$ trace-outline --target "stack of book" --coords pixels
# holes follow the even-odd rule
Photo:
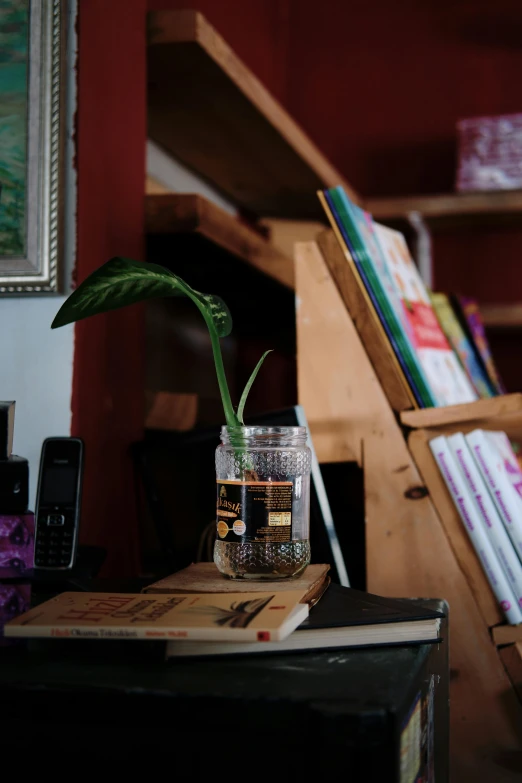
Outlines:
[[[446,436],[441,435],[430,440],[430,448],[493,592],[505,616],[507,623],[513,625],[522,623],[522,474],[517,457],[506,432],[477,429],[465,434],[460,432]]]
[[[268,583],[249,581],[240,583],[224,579],[214,563],[196,563],[143,589],[141,593],[65,592],[24,612],[5,625],[5,636],[11,638],[51,638],[63,640],[151,640],[163,644],[164,659],[303,651],[318,649],[360,647],[394,644],[417,644],[441,641],[441,622],[444,615],[420,602],[376,596],[331,582],[328,564],[310,565],[299,578]]]
[[[398,230],[382,225],[373,219],[372,215],[351,201],[341,186],[317,192],[319,199],[371,314],[382,330],[393,361],[418,407],[436,407],[469,402],[505,392],[490,351],[477,302],[473,298],[429,292],[414,262],[404,235]]]

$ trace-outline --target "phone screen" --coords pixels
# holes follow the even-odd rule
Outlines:
[[[41,502],[44,504],[73,504],[76,498],[77,472],[74,467],[66,466],[51,466],[45,472],[43,480],[42,495]]]

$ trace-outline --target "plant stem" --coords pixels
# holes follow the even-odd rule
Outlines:
[[[229,391],[222,357],[220,340],[214,328],[209,328],[212,348],[217,378],[221,396],[227,426],[240,426],[240,423],[234,411]]]

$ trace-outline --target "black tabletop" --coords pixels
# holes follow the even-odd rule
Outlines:
[[[362,726],[389,720],[387,716],[401,712],[413,696],[435,645],[416,645],[237,656],[203,660],[177,659],[165,660],[163,643],[146,641],[33,639],[0,648],[0,733],[14,748],[29,732],[42,743],[40,753],[58,735],[78,752],[88,752],[95,735],[109,727],[114,737],[123,742],[154,744],[152,737],[162,737],[163,744],[172,733],[184,735],[183,748],[194,741],[194,736],[229,744],[233,732],[245,732],[251,741],[264,737],[271,743],[279,734],[287,747],[298,745],[309,732],[330,742],[339,731],[340,747],[349,742],[347,725],[352,725],[356,737]],[[123,590],[123,584],[98,579],[89,589]],[[32,596],[35,603],[51,596],[49,585],[39,585]],[[424,603],[440,611],[440,601]],[[127,583],[127,590],[139,589],[139,585]]]

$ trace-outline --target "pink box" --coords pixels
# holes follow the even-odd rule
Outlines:
[[[0,647],[15,646],[21,645],[21,640],[3,637],[3,628],[5,623],[31,608],[31,583],[22,581],[18,578],[11,581],[0,581]]]
[[[512,190],[522,188],[522,113],[479,117],[463,119],[457,123],[458,141],[458,164],[456,184],[456,191]]]
[[[23,572],[34,567],[34,546],[35,524],[34,515],[31,511],[23,514],[4,515],[0,513],[0,569],[15,569],[19,572]]]

